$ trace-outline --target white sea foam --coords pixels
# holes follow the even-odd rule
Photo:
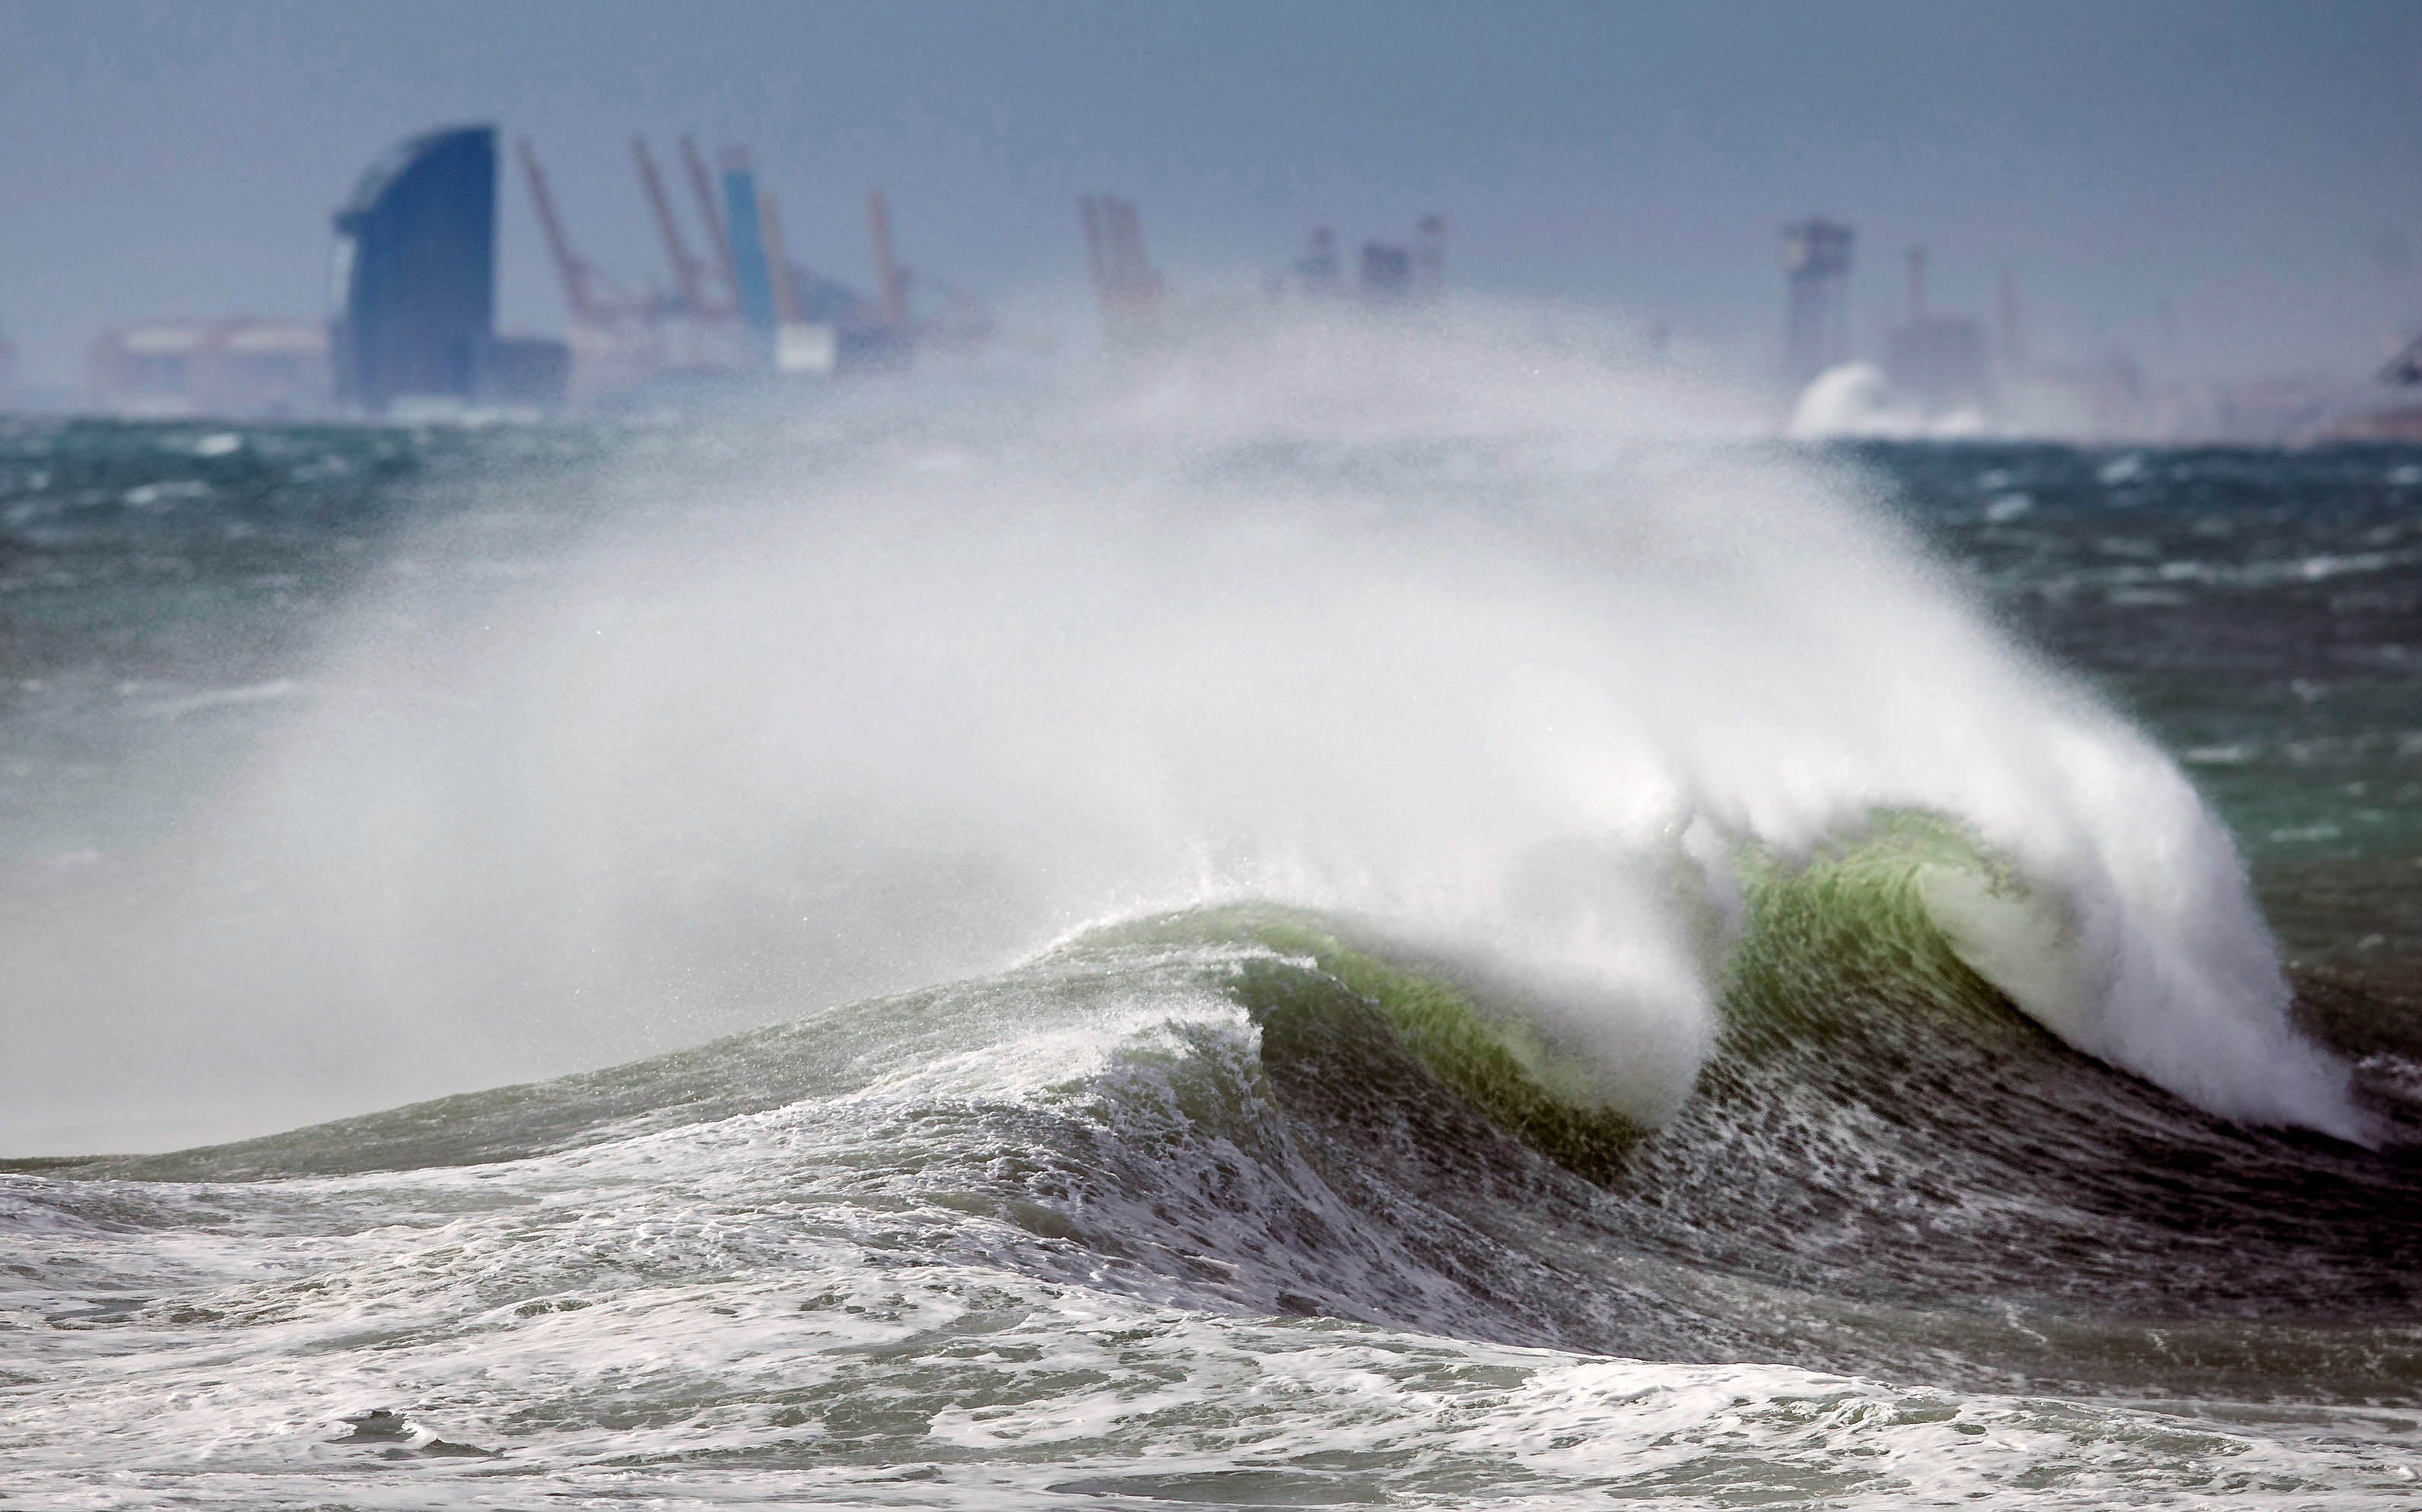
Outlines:
[[[201,711],[284,699],[299,691],[303,685],[291,679],[274,679],[266,682],[231,688],[208,689],[174,698],[160,700],[144,707],[142,713],[155,717],[177,718]]]
[[[1399,1325],[1270,1315],[1264,1291],[1320,1264],[1343,1306],[1359,1306],[1356,1215],[1332,1207],[1325,1259],[1260,1241],[1256,1193],[1235,1191],[1235,1229],[1190,1240],[1204,1252],[1135,1258],[1034,1235],[968,1198],[975,1180],[932,1154],[983,1155],[952,1137],[987,1106],[970,1085],[954,1097],[821,1101],[504,1165],[243,1185],[64,1183],[0,1174],[10,1265],[0,1275],[10,1410],[0,1426],[11,1505],[58,1509],[178,1500],[255,1507],[470,1508],[585,1499],[652,1507],[787,1505],[1061,1506],[1073,1495],[1188,1503],[1468,1506],[1478,1494],[1581,1506],[1618,1493],[1644,1500],[1872,1505],[1985,1499],[1995,1504],[2398,1505],[2420,1458],[2411,1419],[2344,1409],[2083,1401],[1906,1385],[1770,1363],[1681,1363],[1502,1345]],[[1140,1246],[1185,1232],[1149,1206],[1236,1176],[1234,1147],[1200,1132],[1158,1189],[1092,1220]],[[1032,1090],[1032,1064],[996,1076],[990,1091]],[[1103,1130],[1141,1144],[1154,1131],[1133,1118]],[[1440,1309],[1473,1295],[1437,1277]],[[1247,1175],[1283,1177],[1283,1161],[1253,1161]]]

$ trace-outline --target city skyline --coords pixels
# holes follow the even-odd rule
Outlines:
[[[1749,372],[1780,359],[1784,300],[1775,230],[1814,212],[1857,227],[1850,340],[1868,354],[1899,297],[1903,248],[1928,244],[1936,307],[1990,318],[2005,266],[2017,275],[2035,346],[2049,360],[2086,361],[2123,349],[2170,376],[2367,372],[2422,314],[2421,221],[2401,191],[2422,169],[2422,145],[2398,129],[2403,68],[2422,48],[2422,15],[2391,6],[1959,8],[1718,7],[1687,12],[1581,6],[1173,9],[1064,3],[1020,8],[711,6],[695,14],[637,6],[414,7],[107,4],[77,8],[0,3],[0,121],[24,150],[0,165],[0,202],[19,229],[0,246],[0,315],[29,385],[73,386],[88,341],[111,325],[145,317],[324,317],[332,213],[370,159],[402,135],[454,121],[490,120],[538,144],[582,252],[625,280],[670,281],[627,156],[633,134],[746,144],[781,200],[800,259],[864,288],[873,282],[859,205],[868,187],[887,190],[907,259],[1014,307],[1076,309],[1085,276],[1077,197],[1109,189],[1140,204],[1155,258],[1181,289],[1239,291],[1292,258],[1312,225],[1401,240],[1423,213],[1448,217],[1457,289],[1608,306]],[[507,329],[560,333],[570,317],[518,182],[502,193],[499,314]]]

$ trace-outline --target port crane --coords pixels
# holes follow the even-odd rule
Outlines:
[[[596,331],[616,331],[625,326],[633,316],[645,314],[646,301],[634,299],[574,249],[531,142],[526,136],[517,143],[517,153],[527,188],[575,324]]]
[[[630,146],[646,197],[676,276],[676,284],[684,310],[695,318],[705,320],[722,318],[730,313],[729,302],[715,300],[708,291],[706,265],[691,254],[672,212],[660,173],[643,137],[635,135]],[[710,221],[709,236],[718,235],[719,228]]]
[[[904,357],[917,344],[967,348],[986,340],[993,329],[989,311],[971,295],[899,260],[889,208],[881,190],[869,191],[866,206],[878,286],[871,299],[788,259],[779,207],[770,189],[744,181],[739,190],[714,176],[692,136],[679,139],[678,157],[707,246],[696,252],[662,168],[643,135],[630,139],[631,160],[672,278],[671,286],[634,287],[612,278],[577,250],[531,140],[517,142],[517,160],[573,322],[574,344],[632,375],[660,370],[677,349],[676,365],[690,369],[745,369],[763,361],[743,307],[744,269],[763,268],[776,330],[814,322],[841,328],[841,341]],[[1131,207],[1113,201],[1111,235],[1132,265],[1140,266],[1141,251]],[[733,235],[747,234],[749,246],[735,248]]]

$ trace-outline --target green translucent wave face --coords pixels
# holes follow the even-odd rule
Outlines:
[[[1374,1017],[1428,1072],[1479,1114],[1538,1153],[1592,1180],[1610,1180],[1646,1128],[1620,1112],[1578,1102],[1564,1087],[1577,1079],[1559,1075],[1556,1059],[1516,1003],[1482,994],[1441,963],[1327,915],[1267,905],[1241,905],[1201,909],[1114,925],[1088,936],[1084,943],[1211,947],[1246,944],[1275,953],[1245,957],[1222,987],[1261,1027],[1265,1060],[1312,1056],[1346,1040]]]
[[[1924,1015],[1911,1030],[1957,1030],[1961,1035],[2039,1043],[2043,1034],[1959,957],[1929,914],[1922,892],[1927,874],[1947,872],[1976,877],[1990,892],[2023,893],[2026,884],[1948,821],[1924,812],[1883,813],[1854,834],[1838,838],[1805,859],[1791,863],[1758,850],[1741,857],[1748,925],[1729,957],[1721,998],[1726,1047],[1744,1051],[1775,1035],[1818,1039],[1877,1014]]]
[[[1560,1045],[1515,975],[1449,959],[1365,922],[1266,902],[1187,910],[1099,927],[1010,977],[861,1004],[606,1071],[472,1094],[211,1150],[110,1163],[114,1174],[235,1177],[513,1158],[642,1127],[719,1117],[846,1090],[863,1059],[883,1046],[908,1057],[967,1046],[999,1032],[996,1001],[1014,997],[1024,1024],[1060,986],[1059,966],[1134,952],[1207,953],[1215,962],[1208,984],[1242,1007],[1259,1027],[1265,1062],[1298,1067],[1334,1096],[1403,1106],[1423,1100],[1408,1068],[1533,1152],[1600,1185],[1614,1181],[1650,1126],[1592,1095],[1600,1079]],[[1746,866],[1751,923],[1729,957],[1713,1075],[1720,1084],[1754,1062],[1769,1084],[1805,1077],[1808,1059],[1865,1053],[1841,1042],[1851,1032],[1900,1033],[1921,1021],[1962,1021],[1967,1037],[2045,1038],[1964,968],[1927,922],[1915,889],[1923,866],[1975,860],[1953,832],[1913,819],[1891,823],[1832,855],[1792,866],[1759,858]],[[1141,985],[1132,960],[1096,961],[1120,980]],[[1195,967],[1164,960],[1178,977],[1200,982]]]
[[[1132,921],[1090,932],[1070,947],[1248,948],[1220,985],[1261,1027],[1266,1060],[1301,1057],[1374,1021],[1470,1109],[1536,1153],[1594,1182],[1613,1182],[1650,1126],[1588,1096],[1593,1078],[1557,1047],[1518,989],[1351,920],[1268,904],[1235,904]],[[1953,827],[1929,816],[1899,814],[1797,864],[1758,853],[1744,857],[1747,925],[1723,964],[1716,1061],[1727,1064],[1815,1055],[1848,1034],[1872,1042],[1879,1029],[1917,1041],[1947,1033],[2017,1049],[2048,1047],[2047,1036],[1963,963],[1929,920],[1919,890],[1927,868],[1984,870],[1989,887],[2018,887]]]

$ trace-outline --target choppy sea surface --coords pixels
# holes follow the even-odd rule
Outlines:
[[[1216,373],[1113,402],[878,393],[800,418],[695,425],[323,428],[0,420],[0,1500],[13,1507],[2117,1505],[2398,1506],[2422,1486],[2422,450],[2106,450],[1990,444],[1802,448],[1626,431],[1558,386],[1325,408],[1284,384]]]

